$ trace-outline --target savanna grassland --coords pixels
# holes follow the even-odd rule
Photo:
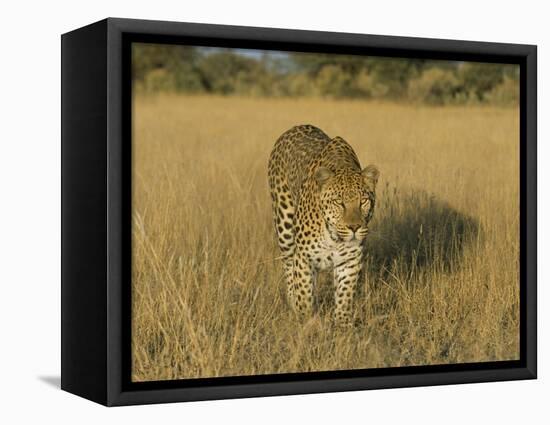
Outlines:
[[[426,107],[347,100],[287,99],[159,95],[134,98],[133,139],[133,255],[132,324],[133,381],[207,377],[519,359],[519,196],[518,166],[519,110],[486,106]],[[277,137],[291,126],[308,123],[316,125],[332,137],[340,135],[353,146],[363,166],[374,162],[381,171],[374,217],[368,238],[367,281],[356,298],[356,327],[340,330],[331,324],[332,286],[322,279],[317,288],[317,314],[305,323],[298,322],[286,303],[281,264],[273,226],[266,174],[269,153]]]

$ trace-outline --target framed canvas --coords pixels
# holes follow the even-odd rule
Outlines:
[[[465,383],[536,378],[536,46],[136,20],[110,18],[62,35],[62,389],[106,405],[119,405]]]

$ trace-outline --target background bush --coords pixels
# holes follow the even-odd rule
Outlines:
[[[142,44],[135,44],[133,50],[133,77],[136,90],[148,93],[165,92],[198,93],[268,97],[316,97],[377,99],[403,101],[434,105],[481,103],[504,105],[515,105],[519,98],[519,67],[512,65],[450,61],[440,61],[325,54],[268,52],[220,48],[199,48],[187,46]]]
[[[498,105],[518,105],[519,99],[519,85],[517,79],[512,78],[508,76],[505,76],[502,82],[498,85],[493,87],[490,91],[485,94],[484,98],[487,102]]]
[[[455,74],[451,71],[438,68],[432,68],[424,72],[418,77],[410,81],[408,87],[408,96],[411,100],[424,103],[438,105],[451,103],[459,100],[458,94],[461,92],[461,85],[459,80]]]

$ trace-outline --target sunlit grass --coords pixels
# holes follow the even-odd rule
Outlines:
[[[160,96],[135,99],[133,144],[133,380],[151,380],[502,360],[519,358],[519,271],[518,110],[484,107],[430,108],[347,101]],[[332,288],[327,281],[317,287],[317,314],[306,323],[298,323],[287,305],[272,221],[267,182],[267,157],[277,137],[291,126],[306,123],[317,125],[331,136],[341,135],[354,147],[362,164],[375,163],[381,171],[376,209],[369,239],[368,278],[356,301],[357,326],[349,330],[339,330],[331,324]]]

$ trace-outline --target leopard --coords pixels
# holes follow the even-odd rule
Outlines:
[[[286,296],[292,309],[301,317],[311,317],[314,312],[314,293],[319,273],[325,271],[332,277],[334,288],[334,308],[332,318],[337,325],[348,326],[353,325],[353,306],[357,285],[365,279],[366,238],[374,211],[376,199],[375,192],[380,173],[377,167],[372,164],[362,168],[355,152],[349,143],[340,136],[331,138],[319,128],[310,124],[295,126],[286,131],[276,140],[268,160],[268,178],[274,224],[283,267],[283,278],[286,283]]]

